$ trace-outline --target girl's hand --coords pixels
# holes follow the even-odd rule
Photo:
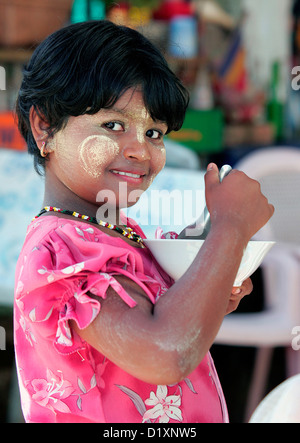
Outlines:
[[[234,311],[238,308],[239,304],[243,297],[250,294],[253,289],[253,285],[250,277],[243,282],[242,286],[238,287],[234,287],[232,290],[227,309],[226,314],[226,315]]]
[[[246,245],[253,235],[265,225],[274,213],[274,207],[268,201],[266,197],[262,194],[259,182],[250,178],[243,172],[236,170],[232,170],[229,175],[225,177],[221,184],[219,181],[219,171],[217,166],[213,163],[208,166],[205,178],[205,186],[206,202],[211,218],[212,228],[217,225],[222,226],[226,236],[226,228],[228,225],[236,231],[244,241]]]

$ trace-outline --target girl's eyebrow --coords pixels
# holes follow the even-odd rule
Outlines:
[[[111,112],[118,113],[124,115],[122,114],[126,114],[126,109],[122,109],[113,107],[106,109],[106,111]]]
[[[126,112],[126,111],[121,109],[115,108],[101,108],[100,111],[100,113],[106,113],[104,114],[111,113],[116,113],[124,115]]]

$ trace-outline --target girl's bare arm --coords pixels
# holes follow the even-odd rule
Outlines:
[[[218,177],[218,169],[214,166],[206,175],[206,201],[211,214],[212,225],[211,230],[203,246],[188,271],[153,306],[138,285],[123,276],[116,277],[123,287],[137,302],[137,307],[129,308],[112,289],[109,289],[105,300],[101,300],[101,312],[89,327],[80,332],[74,323],[73,328],[90,344],[127,372],[140,379],[153,384],[170,384],[180,381],[194,370],[201,361],[211,346],[232,301],[232,287],[245,247],[250,239],[268,220],[272,216],[274,209],[261,193],[258,183],[250,179],[238,171],[233,171],[220,185]]]

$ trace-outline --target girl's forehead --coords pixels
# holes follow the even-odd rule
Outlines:
[[[72,126],[75,129],[82,125],[82,130],[90,122],[97,124],[106,121],[110,119],[119,120],[127,119],[132,121],[132,122],[140,125],[144,124],[147,125],[155,123],[166,126],[167,131],[167,124],[161,121],[153,120],[144,100],[142,91],[135,89],[128,89],[110,108],[103,108],[94,114],[84,114],[77,117],[70,117],[68,123],[69,130]]]
[[[154,121],[145,103],[142,90],[140,89],[130,89],[121,96],[111,108],[104,109],[99,111],[99,113],[103,112],[104,114],[109,115],[110,113],[114,113],[123,116],[137,120],[138,122],[153,123]],[[155,122],[167,126],[165,122],[155,120]]]
[[[127,90],[110,108],[104,108],[100,109],[97,113],[93,114],[85,114],[81,117],[84,117],[88,120],[96,120],[110,118],[129,118],[137,121],[141,123],[142,121],[146,123],[154,122],[148,109],[145,103],[142,92],[138,90]],[[155,122],[157,123],[166,124],[163,122]]]
[[[135,113],[143,112],[143,116],[147,116],[148,112],[145,104],[143,94],[141,90],[137,89],[130,89],[123,93],[112,107],[107,109],[107,111],[117,112],[122,114]]]

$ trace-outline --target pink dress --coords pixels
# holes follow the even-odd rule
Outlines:
[[[209,353],[194,372],[180,383],[170,386],[158,386],[145,383],[129,375],[84,341],[69,327],[69,319],[75,320],[80,328],[86,328],[100,312],[101,302],[89,297],[88,292],[104,298],[107,289],[110,285],[130,308],[136,304],[113,276],[117,274],[122,274],[132,279],[142,287],[153,303],[166,292],[173,282],[154,260],[149,251],[131,246],[121,238],[110,236],[93,226],[79,221],[48,216],[36,219],[29,225],[25,242],[17,264],[16,275],[14,322],[15,326],[15,346],[16,360],[23,412],[27,422],[108,423],[177,423],[228,422],[226,406],[215,368]],[[145,237],[131,219],[128,224]]]

